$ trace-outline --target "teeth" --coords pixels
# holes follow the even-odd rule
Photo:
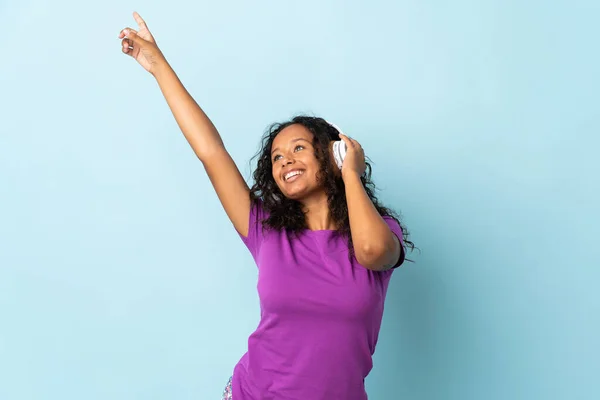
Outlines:
[[[287,180],[292,177],[296,175],[299,175],[303,173],[302,171],[294,171],[290,172],[284,176],[284,179]]]

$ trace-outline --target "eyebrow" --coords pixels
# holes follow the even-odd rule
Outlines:
[[[294,142],[300,141],[302,140],[310,143],[307,139],[303,138],[296,138],[290,141],[293,143]],[[271,154],[272,156],[274,152],[280,149],[278,148],[276,148],[272,150]]]

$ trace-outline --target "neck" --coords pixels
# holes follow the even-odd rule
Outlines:
[[[312,231],[321,230],[333,230],[337,229],[336,225],[331,217],[326,195],[324,195],[309,199],[302,200],[303,209],[306,215],[307,228]]]

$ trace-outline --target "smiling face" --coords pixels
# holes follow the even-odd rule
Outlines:
[[[293,124],[283,129],[273,140],[271,157],[272,165],[272,174],[275,181],[282,193],[288,198],[297,200],[308,196],[320,191],[324,193],[323,186],[317,182],[317,174],[320,168],[319,160],[315,156],[315,149],[313,145],[313,134],[301,124]]]

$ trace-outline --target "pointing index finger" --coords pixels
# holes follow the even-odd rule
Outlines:
[[[142,18],[136,11],[135,13],[134,11],[133,16],[140,29],[145,28],[147,28],[146,25],[145,21]]]

